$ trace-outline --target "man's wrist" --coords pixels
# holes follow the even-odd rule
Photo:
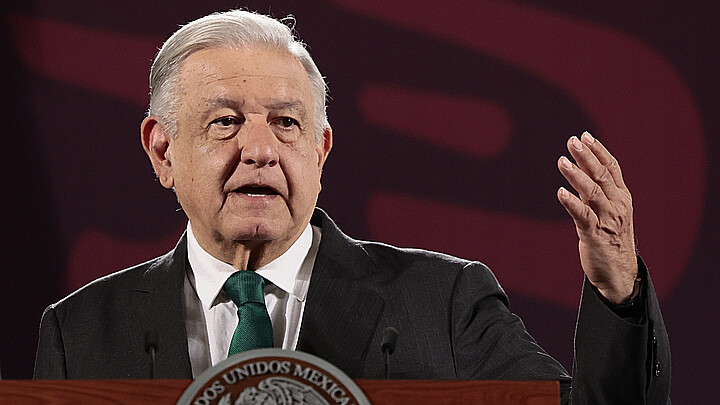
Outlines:
[[[640,321],[645,312],[644,297],[645,282],[643,278],[637,277],[635,281],[632,293],[628,299],[620,303],[612,303],[600,294],[599,295],[605,303],[615,314],[624,319],[632,321]]]

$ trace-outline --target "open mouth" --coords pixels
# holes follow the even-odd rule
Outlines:
[[[270,187],[264,186],[244,186],[233,191],[237,193],[241,193],[247,195],[251,197],[264,197],[274,195],[280,195],[277,191]]]

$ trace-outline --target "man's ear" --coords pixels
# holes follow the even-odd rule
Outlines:
[[[332,129],[328,127],[323,132],[322,138],[320,142],[316,146],[316,150],[318,154],[318,166],[320,173],[319,179],[318,190],[322,190],[322,182],[321,184],[322,171],[325,162],[332,148],[333,142],[333,138]]]
[[[164,187],[169,189],[174,186],[174,179],[172,171],[172,165],[170,149],[170,137],[165,127],[160,121],[159,117],[151,115],[145,118],[141,125],[141,141],[144,149],[150,160],[156,174],[160,182]]]
[[[318,164],[321,171],[327,158],[332,148],[333,142],[333,138],[332,129],[328,127],[324,130],[322,138],[320,142],[317,146],[318,158]]]

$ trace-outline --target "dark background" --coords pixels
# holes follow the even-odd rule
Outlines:
[[[449,1],[333,0],[232,2],[215,0],[182,4],[165,0],[100,2],[4,1],[2,7],[0,106],[2,154],[2,267],[0,274],[0,361],[4,378],[30,378],[42,309],[91,279],[163,253],[174,244],[186,221],[172,194],[157,183],[139,142],[139,124],[147,107],[147,72],[157,48],[179,25],[212,11],[243,7],[281,17],[294,13],[298,30],[328,80],[332,97],[328,111],[336,142],[325,171],[320,204],[349,235],[408,246],[429,248],[484,261],[493,269],[511,297],[511,309],[520,314],[537,340],[569,368],[572,360],[572,339],[581,279],[573,225],[555,198],[556,187],[566,184],[555,168],[568,136],[588,129],[618,157],[635,200],[638,249],[648,264],[659,294],[673,350],[673,400],[679,403],[713,403],[720,393],[717,269],[720,216],[717,185],[718,130],[720,6],[714,1]]]

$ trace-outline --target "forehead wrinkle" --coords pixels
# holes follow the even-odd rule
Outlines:
[[[204,85],[210,85],[218,82],[237,79],[260,78],[275,78],[286,79],[290,82],[290,78],[285,75],[281,74],[239,74],[226,77],[216,77],[218,73],[212,72],[214,73],[209,73],[202,77],[202,81]]]
[[[236,75],[231,77],[215,78],[211,80],[203,81],[203,87],[210,86],[214,83],[236,79],[248,78],[267,77],[284,79],[283,81],[275,84],[277,87],[269,101],[263,104],[268,108],[281,109],[300,109],[305,110],[304,106],[301,100],[296,98],[296,96],[292,96],[290,101],[274,101],[273,98],[281,98],[289,95],[288,92],[292,93],[299,92],[303,93],[301,83],[296,83],[285,75]],[[233,103],[241,107],[245,102],[239,104],[231,98],[220,96],[216,98],[204,97],[203,100],[208,104],[232,107]],[[239,87],[236,85],[227,86],[223,84],[221,93],[235,93],[234,87]],[[207,74],[204,79],[211,78],[215,74]],[[245,91],[240,91],[241,94]]]

